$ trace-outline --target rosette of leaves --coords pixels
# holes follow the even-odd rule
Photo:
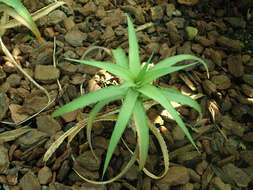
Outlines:
[[[124,51],[120,48],[111,51],[116,63],[101,62],[92,60],[89,61],[66,58],[67,60],[79,63],[98,67],[107,71],[117,76],[123,80],[123,84],[119,85],[111,86],[94,91],[82,96],[63,106],[54,112],[53,113],[53,118],[94,103],[96,104],[91,111],[88,120],[87,134],[90,134],[92,123],[96,116],[103,107],[110,102],[121,99],[122,103],[113,132],[111,136],[104,164],[103,175],[104,175],[117,145],[130,120],[133,119],[136,128],[137,138],[137,145],[135,150],[135,154],[138,153],[139,169],[143,169],[147,159],[149,144],[149,120],[147,117],[144,105],[145,101],[152,99],[158,103],[168,111],[183,131],[193,145],[197,148],[185,124],[171,103],[172,101],[189,106],[198,111],[201,118],[201,110],[199,104],[188,96],[182,94],[175,90],[166,88],[160,88],[152,85],[152,82],[160,77],[183,69],[201,63],[207,68],[205,62],[196,56],[190,55],[178,55],[167,58],[154,65],[153,67],[148,67],[150,60],[143,64],[141,64],[136,33],[133,25],[129,17],[127,15],[129,43],[129,51],[128,58]],[[176,64],[186,60],[194,60],[194,62],[186,64]],[[90,141],[90,137],[88,137],[89,143]]]

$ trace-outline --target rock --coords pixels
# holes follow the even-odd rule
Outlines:
[[[86,5],[80,8],[77,8],[77,12],[78,11],[83,15],[86,17],[87,16],[91,16],[91,15],[96,13],[97,9],[97,7],[94,3],[93,1],[89,1],[89,2],[85,4]]]
[[[155,54],[159,53],[160,49],[160,44],[155,42],[150,42],[152,43],[147,44],[145,47],[146,52],[151,55],[154,51],[154,55]]]
[[[244,82],[248,84],[253,87],[253,74],[244,74],[242,78]]]
[[[222,116],[220,124],[221,124],[221,125],[226,131],[231,132],[231,133],[240,137],[242,137],[244,133],[245,129],[245,128],[241,123],[233,121],[228,115],[224,115],[226,116]]]
[[[215,42],[211,40],[206,38],[207,37],[197,35],[194,39],[203,46],[205,47],[209,47],[213,45],[214,43]]]
[[[115,27],[120,25],[126,23],[126,20],[124,12],[119,9],[115,9],[111,11],[108,15],[109,16],[104,17],[100,22],[101,25],[104,26],[108,26]]]
[[[52,64],[53,58],[53,48],[49,47],[47,49],[43,49],[38,52],[34,53],[34,56],[32,52],[31,64],[32,63],[34,65],[48,65]]]
[[[190,183],[186,183],[188,184],[184,184],[181,188],[180,190],[194,190],[194,184]]]
[[[6,94],[2,92],[1,94],[0,92],[0,120],[1,120],[5,117],[6,113],[8,110],[9,104],[9,100]]]
[[[188,183],[190,179],[189,174],[187,168],[186,168],[182,166],[172,166],[174,167],[170,167],[167,173],[162,179],[157,181],[157,183],[164,184],[168,184],[172,186],[176,185],[180,185]]]
[[[206,48],[204,52],[205,56],[206,56],[212,60],[213,62],[219,66],[222,66],[222,59],[221,54],[217,51],[216,51],[211,48]]]
[[[102,40],[106,41],[110,41],[114,39],[115,35],[114,31],[111,26],[107,26],[104,31],[103,35],[101,36]]]
[[[192,166],[201,161],[201,154],[199,152],[195,151],[189,151],[191,152],[186,152],[182,154],[179,154],[177,157],[178,162],[187,166]]]
[[[245,28],[246,26],[246,21],[242,18],[244,17],[224,17],[226,18],[222,18],[229,23],[229,25],[230,23],[232,27],[237,28]]]
[[[238,40],[233,40],[224,36],[221,36],[217,38],[217,42],[219,45],[232,51],[239,52],[241,52],[244,47],[244,44]]]
[[[41,185],[45,185],[49,183],[51,181],[52,177],[52,171],[46,166],[45,166],[39,170],[38,175],[38,180]]]
[[[35,76],[34,74],[35,79],[43,83],[49,84],[50,83],[54,82],[59,78],[60,74],[60,73],[59,69],[55,67],[52,65],[36,65],[35,70]]]
[[[245,189],[248,185],[248,184],[251,180],[247,174],[241,169],[235,166],[234,164],[230,163],[222,167],[222,169],[231,180],[235,182],[238,187],[245,187]]]
[[[9,163],[9,159],[8,148],[7,150],[3,144],[1,144],[0,147],[0,174],[7,174],[8,172],[10,161]]]
[[[241,87],[242,90],[245,95],[247,95],[247,96],[252,98],[253,96],[253,87],[250,86],[246,84],[242,84]]]
[[[126,173],[124,176],[124,178],[125,178],[130,181],[132,181],[137,180],[138,176],[138,172],[139,170],[137,165],[133,165]],[[124,165],[123,165],[122,169],[126,166]]]
[[[56,10],[55,10],[48,14],[48,24],[53,25],[55,25],[59,23],[65,19],[67,18],[66,14],[62,11],[58,9]]]
[[[212,184],[214,188],[214,189],[219,190],[231,190],[231,186],[229,184],[225,184],[221,179],[222,178],[216,177],[212,180]]]
[[[64,24],[67,31],[69,31],[74,28],[75,24],[74,19],[73,17],[66,17],[68,18],[64,19]]]
[[[239,77],[243,76],[244,72],[244,67],[242,62],[242,58],[241,55],[237,55],[233,56],[234,55],[230,56],[229,56],[227,60],[228,68],[229,71],[233,76],[237,77]]]
[[[216,86],[217,89],[222,90],[228,89],[231,85],[231,82],[228,76],[224,75],[215,75],[217,76],[213,76],[211,80]]]
[[[87,151],[77,157],[76,160],[77,163],[81,166],[91,171],[96,171],[100,168],[101,160],[102,159],[98,158],[98,160],[96,160],[91,151]],[[96,149],[95,152],[98,157],[99,157],[99,153]]]
[[[178,3],[181,4],[185,5],[190,6],[196,5],[198,2],[198,0],[177,0]]]
[[[216,86],[213,82],[209,80],[205,80],[204,82],[203,80],[202,86],[203,84],[203,88],[205,91],[209,96],[215,93],[216,91]]]
[[[193,40],[198,33],[198,29],[194,27],[190,26],[187,26],[185,29],[187,33],[188,38],[189,40]]]
[[[121,9],[126,12],[130,14],[131,15],[133,15],[137,24],[144,24],[145,22],[144,12],[142,7],[140,6],[133,6],[129,5],[131,6],[125,5],[127,6],[122,6]]]
[[[32,129],[32,130],[18,138],[16,142],[20,144],[22,150],[25,150],[31,147],[45,138],[49,136],[48,135],[44,133],[39,131],[36,129]]]
[[[182,17],[176,17],[172,19],[169,23],[171,23],[175,25],[177,29],[183,29],[185,26],[185,19]]]
[[[60,168],[58,172],[57,173],[57,180],[61,182],[64,180],[71,169],[69,163],[69,161],[68,160],[64,160],[63,163],[62,163]]]
[[[175,126],[172,130],[172,135],[174,140],[177,141],[184,140],[185,136],[185,134],[181,128],[177,125],[176,124],[176,128]]]
[[[72,30],[68,32],[67,33],[64,37],[67,42],[71,45],[75,47],[79,47],[83,45],[83,41],[87,39],[87,34],[82,32],[78,30]]]
[[[49,186],[49,190],[75,190],[69,186],[67,186],[57,182],[53,183],[50,183]]]
[[[248,132],[243,136],[243,140],[247,142],[253,142],[253,132]]]
[[[20,179],[20,183],[19,184],[22,190],[41,190],[41,187],[37,178],[34,174],[35,173],[29,172],[28,172]]]
[[[20,85],[21,80],[21,76],[17,74],[11,74],[7,79],[6,81],[10,84],[11,87],[15,87]]]
[[[71,75],[76,73],[78,69],[78,66],[73,64],[69,62],[64,61],[59,63],[58,63],[57,67],[58,66],[64,75],[65,74]]]
[[[195,53],[201,54],[203,52],[204,48],[202,45],[196,43],[192,43],[192,51],[197,52]]]
[[[10,104],[9,107],[11,113],[11,117],[14,122],[14,123],[18,123],[22,121],[23,121],[29,117],[30,116],[24,113],[20,113],[20,109],[23,107],[17,104]]]
[[[174,10],[175,12],[175,5],[172,3],[168,3],[170,4],[166,4],[166,14],[170,19],[173,15]]]
[[[83,183],[80,189],[81,190],[107,190],[106,185],[100,184],[95,184],[87,183]]]
[[[2,68],[0,70],[0,83],[2,83],[6,77],[6,73],[4,72]]]
[[[163,9],[161,5],[157,5],[157,6],[152,7],[150,11],[151,11],[151,17],[152,21],[160,21],[163,17],[164,14]]]
[[[59,131],[61,130],[61,125],[53,118],[51,117],[53,116],[47,115],[43,115],[45,116],[36,117],[36,121],[37,127],[38,130],[43,132],[49,135],[49,136],[53,136],[54,135]]]
[[[251,166],[253,166],[253,150],[246,150],[248,151],[244,151],[240,152],[240,156],[242,159],[244,161]]]

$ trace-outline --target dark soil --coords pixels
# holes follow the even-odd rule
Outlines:
[[[250,15],[253,4],[250,0],[169,0],[117,0],[65,0],[71,5],[59,8],[37,22],[45,42],[38,44],[31,33],[24,27],[8,30],[3,38],[6,45],[18,62],[33,78],[49,91],[51,96],[56,99],[47,109],[32,119],[20,125],[10,125],[5,122],[18,123],[36,113],[47,104],[47,97],[19,72],[0,50],[1,71],[0,76],[0,119],[6,123],[0,123],[0,189],[22,190],[68,190],[115,189],[176,190],[248,190],[253,189],[253,54],[253,19]],[[188,107],[182,106],[176,108],[189,128],[201,153],[197,152],[177,125],[161,107],[153,106],[148,112],[150,118],[161,132],[167,144],[170,158],[170,168],[168,173],[163,179],[157,180],[152,179],[139,170],[137,163],[120,180],[107,185],[92,185],[84,181],[73,171],[74,163],[72,158],[75,157],[81,167],[75,168],[86,177],[93,180],[101,180],[102,169],[106,151],[114,123],[110,122],[95,123],[93,131],[93,144],[100,161],[96,162],[87,144],[86,131],[82,130],[71,143],[71,149],[67,149],[67,141],[63,142],[44,167],[42,160],[45,152],[56,139],[66,131],[77,124],[82,118],[87,116],[92,106],[55,118],[51,118],[51,112],[81,95],[112,84],[117,84],[120,80],[106,72],[93,67],[67,62],[62,58],[67,57],[80,59],[86,50],[94,46],[98,46],[113,49],[120,47],[128,52],[128,42],[126,18],[124,13],[128,13],[133,19],[139,41],[141,60],[146,61],[154,51],[154,56],[152,60],[154,64],[167,57],[179,54],[191,54],[203,58],[208,64],[210,75],[209,79],[203,67],[199,66],[163,77],[157,82],[158,86],[177,89],[183,93],[197,98],[203,113],[203,119],[197,122],[198,114]],[[127,163],[131,155],[121,142],[114,155],[104,180],[109,179],[118,174]],[[163,161],[161,152],[155,137],[151,135],[149,155],[147,169],[158,176],[163,170]],[[100,49],[96,49],[87,55],[85,59],[112,61],[112,57]],[[41,0],[27,0],[23,3],[32,12],[46,6],[49,1]],[[125,131],[124,138],[131,148],[134,149],[136,140],[130,128]],[[198,30],[198,35],[191,40],[186,29],[190,26]],[[56,51],[57,67],[53,67],[54,37],[56,37]],[[108,105],[108,109],[120,105],[120,102]],[[62,89],[59,89],[58,78]],[[14,134],[9,133],[16,129]]]

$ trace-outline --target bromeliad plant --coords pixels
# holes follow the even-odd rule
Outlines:
[[[139,168],[143,169],[147,159],[149,144],[149,121],[146,115],[146,111],[144,105],[147,100],[152,99],[162,105],[171,115],[182,129],[192,144],[197,148],[189,132],[184,123],[170,102],[177,102],[191,107],[198,111],[201,117],[201,109],[197,102],[189,97],[178,92],[172,89],[164,88],[160,88],[152,85],[152,81],[153,81],[160,77],[183,69],[201,63],[206,67],[205,63],[201,59],[191,55],[179,55],[167,58],[154,65],[152,68],[149,68],[150,59],[146,64],[141,65],[139,53],[137,37],[132,23],[129,17],[127,15],[129,42],[129,59],[123,50],[119,48],[111,51],[115,60],[115,64],[106,62],[79,60],[67,58],[66,60],[98,67],[107,71],[117,76],[123,80],[123,84],[104,88],[89,93],[76,99],[60,108],[53,113],[54,117],[67,113],[94,103],[97,103],[92,110],[89,116],[88,121],[87,134],[90,134],[91,125],[97,114],[105,105],[112,101],[120,99],[123,100],[111,138],[107,152],[103,170],[103,175],[104,175],[108,166],[115,149],[130,119],[133,119],[136,128],[137,136],[137,142],[136,151],[138,152]],[[185,65],[175,65],[179,62],[181,62],[185,60],[193,60],[196,61]],[[90,143],[90,137],[88,137],[89,141]]]

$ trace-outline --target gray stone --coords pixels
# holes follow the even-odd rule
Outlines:
[[[228,22],[232,26],[236,28],[245,28],[246,26],[246,21],[242,18],[244,17],[227,17],[222,19],[224,19],[224,20]]]
[[[52,11],[50,14],[49,12],[48,18],[48,22],[50,25],[54,25],[57,24],[67,18],[66,14],[62,11],[60,10],[56,10]]]
[[[227,89],[231,86],[231,82],[229,78],[227,77],[229,76],[223,75],[215,75],[217,76],[213,76],[211,80],[216,86],[217,89],[223,90]]]
[[[37,143],[41,140],[49,136],[45,133],[41,132],[36,129],[32,129],[31,131],[23,135],[17,139],[17,141],[20,145],[22,150],[25,150],[29,148]]]
[[[72,30],[68,32],[65,36],[66,37],[64,37],[67,42],[71,45],[75,47],[78,47],[83,45],[83,41],[87,39],[87,34],[82,32],[78,30]]]
[[[8,109],[9,104],[9,100],[6,94],[4,93],[0,93],[0,120],[2,120],[5,116]]]
[[[7,173],[9,166],[10,162],[9,161],[8,149],[5,148],[4,145],[1,144],[0,147],[0,174],[7,174]]]
[[[162,6],[158,5],[156,6],[151,8],[151,19],[154,21],[158,21],[162,19],[164,15],[163,9]]]
[[[46,84],[54,82],[59,78],[60,74],[60,73],[59,69],[55,67],[52,65],[36,65],[35,69],[35,73],[34,75],[35,79],[43,83],[47,83]]]
[[[248,184],[251,180],[247,174],[248,173],[246,173],[241,169],[235,166],[234,164],[230,163],[222,167],[223,170],[229,178],[235,182],[237,186],[241,187],[245,187],[245,189],[248,185]]]
[[[41,187],[37,178],[34,174],[35,173],[29,172],[27,172],[21,179],[19,184],[21,188],[21,189],[26,190],[41,190]]]
[[[44,185],[48,184],[51,180],[52,178],[52,171],[46,166],[45,166],[39,170],[38,175],[38,179],[40,184]]]
[[[53,136],[54,135],[59,131],[61,130],[61,127],[59,123],[53,118],[51,117],[53,116],[47,115],[43,115],[45,116],[36,117],[36,121],[37,127],[38,130],[43,132],[49,135],[49,136]]]

